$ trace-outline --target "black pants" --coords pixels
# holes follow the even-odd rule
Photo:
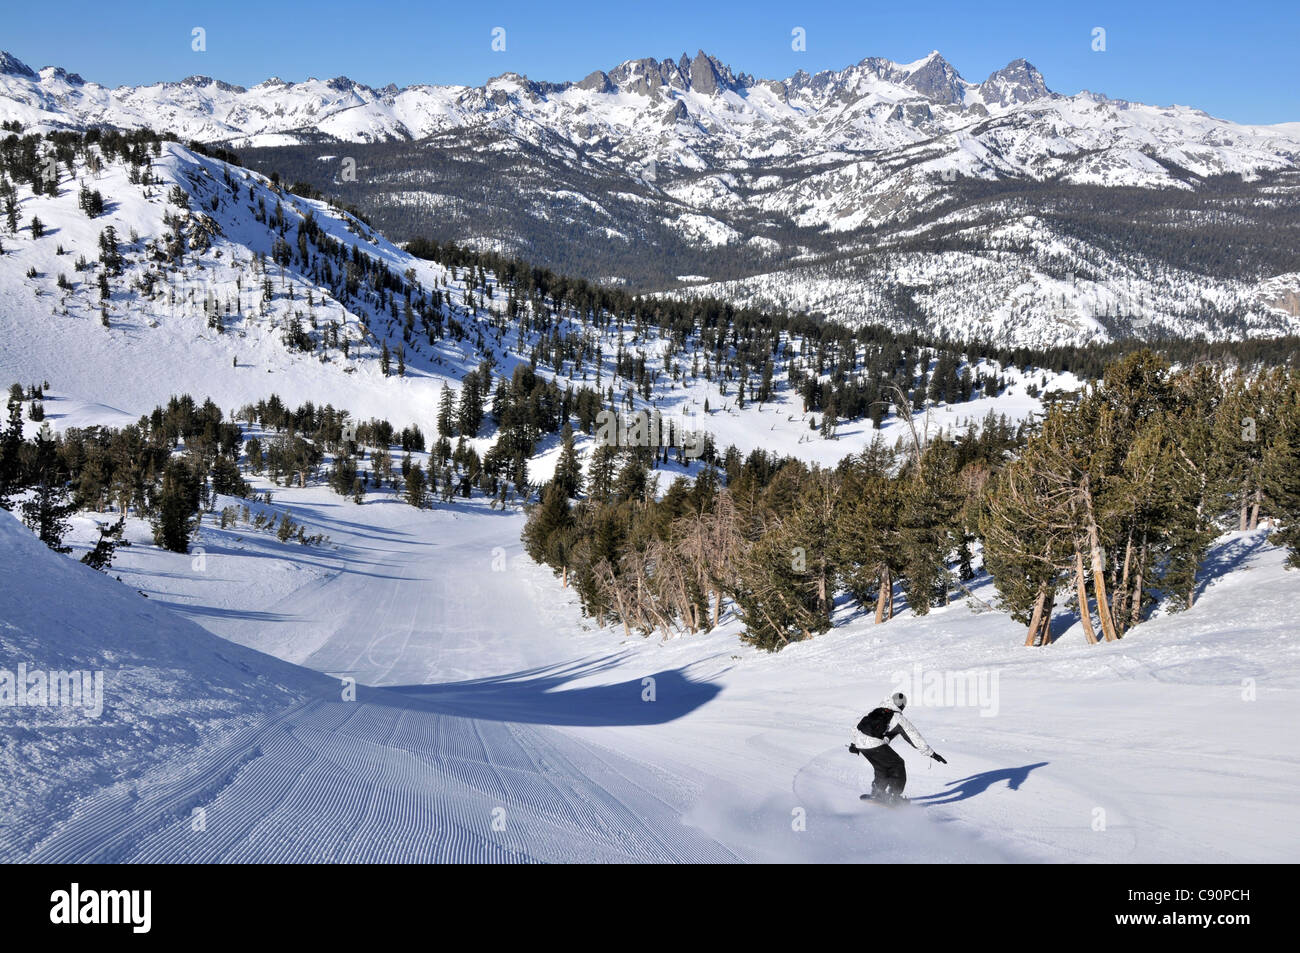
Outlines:
[[[904,759],[886,744],[871,748],[859,749],[874,768],[874,777],[871,794],[878,795],[888,792],[897,795],[901,794],[906,784],[906,773]]]

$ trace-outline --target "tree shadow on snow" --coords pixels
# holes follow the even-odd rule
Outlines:
[[[611,656],[591,662],[559,664],[500,676],[440,684],[388,687],[368,691],[365,701],[380,704],[400,702],[392,694],[418,699],[422,706],[449,714],[488,720],[547,725],[588,726],[624,726],[664,724],[676,720],[712,701],[722,690],[713,682],[692,680],[681,670],[669,670],[620,682],[564,689],[560,686],[615,667],[619,657]]]
[[[1211,547],[1196,574],[1195,595],[1197,599],[1220,578],[1238,569],[1261,549],[1269,545],[1269,538],[1260,532],[1247,535],[1240,535]],[[1049,644],[1053,644],[1082,620],[1077,607],[1058,614],[1052,619],[1050,627]],[[1168,592],[1157,586],[1150,590],[1160,603],[1168,597]],[[1101,632],[1100,620],[1094,615],[1092,620],[1094,630],[1100,638]]]
[[[1046,766],[1049,762],[1040,762],[1015,768],[1006,768],[983,772],[946,784],[949,790],[910,799],[915,803],[923,803],[927,805],[949,804],[974,797],[984,792],[996,783],[1005,781],[1011,790],[1018,790],[1031,771],[1037,768]]]
[[[1241,567],[1250,557],[1270,544],[1267,536],[1262,533],[1240,536],[1211,547],[1197,573],[1196,592],[1197,598],[1218,579]]]
[[[1049,622],[1048,645],[1054,644],[1060,639],[1071,629],[1083,619],[1077,608],[1072,610],[1068,609],[1062,612],[1055,613]],[[1092,616],[1094,631],[1100,632],[1100,622]]]

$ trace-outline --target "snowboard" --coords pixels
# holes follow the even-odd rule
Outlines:
[[[892,808],[907,805],[911,802],[907,797],[901,797],[889,800],[879,798],[870,793],[860,794],[860,800],[869,802]]]

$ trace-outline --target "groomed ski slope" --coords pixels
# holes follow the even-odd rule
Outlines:
[[[102,621],[93,642],[110,661],[139,648],[141,630],[167,633],[148,646],[163,659],[108,670],[108,712],[89,743],[113,749],[120,778],[74,773],[74,788],[23,799],[42,771],[55,771],[75,730],[17,733],[45,762],[7,779],[3,859],[234,861],[1070,861],[1295,861],[1300,841],[1300,772],[1288,738],[1298,713],[1300,660],[1288,614],[1296,583],[1262,533],[1230,535],[1217,543],[1198,607],[1189,614],[1154,618],[1117,645],[1088,647],[1062,617],[1056,646],[1039,651],[1021,647],[1022,630],[997,611],[974,612],[966,602],[876,627],[865,617],[773,657],[740,646],[733,621],[707,636],[662,641],[587,629],[569,592],[520,552],[521,516],[472,507],[417,512],[397,502],[350,503],[311,487],[292,496],[294,517],[331,534],[329,548],[225,546],[221,530],[204,529],[205,566],[140,545],[119,553],[120,585],[47,552],[8,516],[0,519],[5,659],[77,658],[92,643],[68,622],[69,601]],[[949,764],[928,764],[904,747],[915,808],[893,812],[857,800],[870,782],[867,765],[844,750],[852,723],[917,665],[922,673],[982,673],[997,690],[979,704],[931,703],[916,689],[908,715]],[[237,664],[249,680],[225,689],[228,713],[174,700],[214,693],[227,664]],[[230,640],[334,676],[328,678],[213,638],[180,615]],[[158,746],[175,721],[188,725],[194,743]],[[140,689],[133,673],[153,667],[161,688]],[[361,683],[356,702],[340,697],[345,674]],[[61,797],[68,809],[46,812],[42,800]],[[186,661],[166,659],[180,642]],[[11,725],[24,709],[0,711]],[[256,585],[266,601],[245,599]]]
[[[166,611],[153,608],[133,590],[50,553],[9,515],[0,513],[0,577],[6,590],[2,645],[6,661],[25,658],[29,668],[99,667],[105,671],[107,704],[100,720],[66,710],[7,708],[6,747],[21,770],[7,779],[0,859],[78,862],[190,861],[734,861],[727,848],[675,821],[685,804],[640,765],[544,726],[460,717],[412,694],[362,688],[356,701],[344,701],[339,682],[222,641]],[[96,761],[110,770],[113,753],[122,759],[121,781],[100,789]],[[176,722],[204,728],[188,732],[170,749],[157,750],[162,737]],[[23,804],[21,795],[43,783],[50,788]],[[139,717],[151,707],[164,710],[152,719]],[[202,704],[216,692],[226,704]]]

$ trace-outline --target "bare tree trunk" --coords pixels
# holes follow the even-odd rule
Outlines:
[[[614,575],[612,570],[605,562],[598,569],[598,576],[601,585],[605,591],[615,601],[615,611],[624,629],[625,638],[630,638],[629,612],[626,603],[625,596],[618,579]]]
[[[1098,640],[1093,627],[1087,594],[1085,566],[1080,546],[1076,543],[1075,564],[1075,579],[1081,619],[1083,625],[1085,636],[1089,644],[1096,644]]]
[[[1106,587],[1104,563],[1098,530],[1092,505],[1089,477],[1085,474],[1082,483],[1081,492],[1085,509],[1091,560],[1091,568],[1100,624],[1106,641],[1115,641],[1118,637],[1110,608]]]
[[[1142,599],[1145,567],[1148,551],[1148,545],[1145,532],[1139,552],[1129,615],[1129,629],[1137,625],[1141,620]]]
[[[1262,488],[1257,486],[1255,490],[1251,510],[1249,524],[1249,529],[1252,530],[1256,529],[1258,525],[1259,512],[1262,500]]]
[[[1040,628],[1036,644],[1043,646],[1051,645],[1051,625],[1052,615],[1055,603],[1055,591],[1049,586],[1046,596],[1045,608],[1040,621]]]
[[[1041,646],[1046,644],[1046,636],[1050,634],[1050,625],[1051,613],[1054,601],[1051,583],[1043,583],[1040,587],[1030,620],[1025,646]]]
[[[879,580],[879,588],[875,619],[875,624],[880,624],[892,615],[892,580],[888,566],[882,568]]]
[[[1196,576],[1197,570],[1193,567],[1191,580],[1186,598],[1186,604],[1188,608],[1193,607],[1196,596]],[[1201,482],[1201,499],[1198,503],[1196,514],[1197,526],[1201,526],[1201,517],[1203,512],[1205,495],[1206,479],[1202,475]]]
[[[1041,587],[1037,596],[1028,626],[1025,644],[1026,648],[1036,645],[1036,637],[1039,628],[1045,602],[1045,593]]]
[[[720,623],[722,599],[722,592],[720,588],[714,589],[714,600],[713,627],[717,627]]]
[[[1244,531],[1247,529],[1248,517],[1249,483],[1248,479],[1243,479],[1241,493],[1241,502],[1239,514],[1239,531]]]
[[[1126,628],[1125,621],[1127,617],[1126,608],[1128,604],[1129,592],[1129,581],[1131,574],[1134,550],[1133,539],[1133,531],[1130,527],[1126,544],[1122,570],[1117,579],[1115,600],[1112,610],[1113,617],[1117,620],[1117,635],[1122,636]]]

